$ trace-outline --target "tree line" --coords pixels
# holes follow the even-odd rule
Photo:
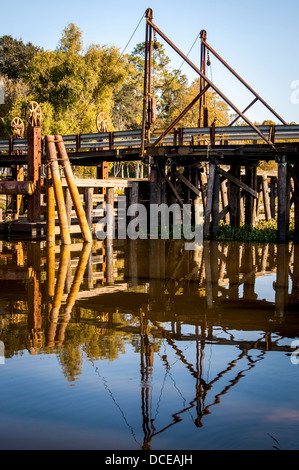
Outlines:
[[[142,121],[144,54],[144,43],[137,44],[130,54],[122,54],[116,46],[93,44],[84,50],[82,32],[74,23],[70,23],[63,30],[56,49],[51,51],[7,35],[0,37],[0,78],[4,82],[5,92],[5,104],[0,105],[0,138],[7,138],[11,136],[10,121],[17,116],[24,119],[26,106],[29,101],[37,101],[41,106],[43,115],[42,126],[43,134],[72,134],[97,132],[96,117],[102,111],[107,117],[109,130],[127,130],[140,129]],[[153,90],[157,103],[157,115],[156,128],[164,128],[171,123],[199,92],[200,83],[198,78],[189,84],[186,76],[178,69],[172,69],[169,58],[165,52],[163,45],[155,40],[153,46],[153,59],[152,64]],[[213,92],[207,92],[207,102],[210,124],[218,121],[218,125],[227,125],[229,121],[229,107]],[[185,126],[198,126],[198,107],[194,107],[180,123]]]

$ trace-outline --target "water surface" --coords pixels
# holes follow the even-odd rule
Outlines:
[[[50,247],[44,242],[0,242],[0,340],[4,343],[5,361],[0,366],[0,449],[103,449],[107,450],[264,449],[298,449],[299,408],[298,404],[299,366],[292,342],[299,339],[299,245],[259,245],[207,242],[198,251],[185,251],[181,241],[139,241],[96,242],[91,247],[75,241],[70,248]]]

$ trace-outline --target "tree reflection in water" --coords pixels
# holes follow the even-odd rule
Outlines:
[[[298,309],[299,291],[299,245],[256,245],[232,243],[205,242],[197,251],[185,251],[182,242],[160,240],[138,241],[96,242],[92,244],[75,243],[70,246],[47,245],[42,242],[2,243],[0,271],[1,307],[1,339],[5,344],[6,356],[10,357],[27,348],[31,354],[56,353],[60,358],[63,372],[71,383],[81,374],[83,352],[88,357],[135,439],[134,430],[117,401],[107,380],[100,372],[96,364],[99,359],[115,360],[129,342],[140,356],[141,406],[143,437],[142,449],[150,449],[152,439],[181,421],[185,413],[195,410],[194,426],[202,427],[206,416],[212,413],[213,407],[221,403],[221,398],[243,379],[248,371],[264,358],[267,351],[278,351],[290,354],[290,347],[280,340],[284,338],[296,338],[299,334]],[[179,388],[172,375],[173,371],[165,346],[171,349],[177,358],[194,380],[194,398],[181,408],[174,410],[166,424],[160,427],[156,422],[166,377],[170,377]],[[209,380],[203,374],[206,348],[211,345],[233,346],[237,356]],[[155,357],[159,357],[164,370],[160,396],[154,411],[151,406],[151,388]],[[260,298],[256,291],[257,282],[266,275],[269,279],[264,297]],[[194,363],[186,356],[182,347],[187,342],[194,344],[195,358]],[[275,301],[267,300],[268,291],[275,291]],[[215,387],[221,378],[221,387]]]

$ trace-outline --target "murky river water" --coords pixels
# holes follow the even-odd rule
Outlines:
[[[185,251],[183,242],[159,241],[114,242],[114,246],[97,241],[90,247],[74,242],[70,248],[49,247],[43,242],[0,242],[0,338],[5,357],[0,365],[0,449],[96,449],[115,450],[164,449],[173,450],[196,449],[299,449],[298,430],[299,426],[299,359],[293,342],[299,339],[299,246],[206,243],[197,251]]]

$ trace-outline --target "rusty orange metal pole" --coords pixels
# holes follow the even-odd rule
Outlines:
[[[46,136],[46,141],[48,149],[48,153],[51,169],[52,178],[59,220],[62,244],[67,245],[71,244],[71,239],[69,230],[67,214],[65,204],[64,196],[59,171],[59,167],[55,145],[54,136],[50,136]]]
[[[90,243],[92,242],[92,235],[80,197],[79,193],[71,167],[71,166],[65,147],[62,137],[56,135],[55,137],[56,145],[61,162],[64,172],[67,183],[73,202],[84,241]]]

